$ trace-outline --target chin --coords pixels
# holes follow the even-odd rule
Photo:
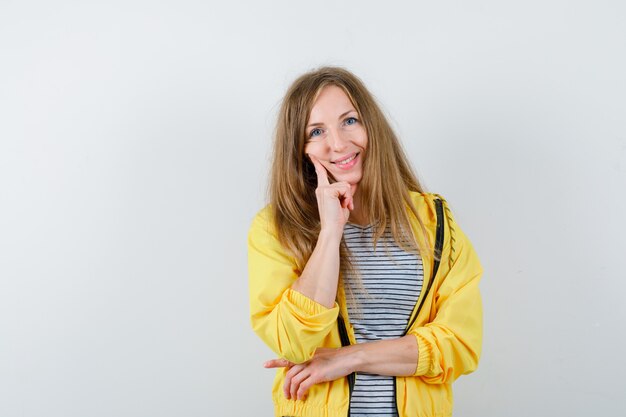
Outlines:
[[[359,174],[355,175],[355,174],[350,175],[350,174],[346,175],[339,175],[335,176],[335,180],[339,182],[346,182],[352,185],[356,185],[357,184],[361,181],[361,177],[363,177]]]

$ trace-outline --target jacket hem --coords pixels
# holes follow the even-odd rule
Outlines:
[[[291,403],[289,404],[275,404],[274,409],[275,417],[281,417],[285,416],[292,417],[347,417],[347,409],[330,409],[325,406],[308,406],[304,404]]]

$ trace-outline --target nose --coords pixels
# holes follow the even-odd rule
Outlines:
[[[327,136],[328,141],[328,145],[331,150],[337,152],[341,152],[347,148],[348,141],[344,134],[338,130],[334,129],[329,129]]]

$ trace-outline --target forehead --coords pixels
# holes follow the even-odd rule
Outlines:
[[[350,99],[343,89],[334,85],[330,85],[325,87],[321,90],[313,104],[310,115],[309,120],[337,117],[348,111],[355,109]]]

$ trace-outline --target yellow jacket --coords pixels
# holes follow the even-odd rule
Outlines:
[[[410,377],[396,377],[396,397],[399,417],[436,417],[451,416],[453,401],[451,384],[455,379],[476,369],[479,360],[482,342],[482,308],[478,285],[483,270],[471,243],[455,222],[445,200],[437,194],[411,192],[411,197],[420,218],[428,231],[431,242],[435,242],[436,220],[435,199],[442,199],[444,211],[444,235],[442,256],[437,274],[429,292],[422,291],[416,305],[424,304],[407,332],[416,336],[419,352],[415,375]],[[251,324],[255,332],[278,356],[295,363],[301,363],[311,359],[317,347],[342,347],[337,320],[340,310],[343,317],[348,317],[343,289],[339,288],[335,306],[329,309],[290,288],[300,273],[295,261],[277,240],[269,207],[265,207],[254,217],[248,238],[248,258]],[[282,388],[286,370],[280,367],[275,378],[272,392],[276,416],[329,417],[347,416],[349,405],[349,387],[346,377],[312,386],[305,400],[286,400]],[[434,263],[433,254],[421,252],[424,274],[423,289],[428,287]],[[420,243],[422,234],[416,219],[411,215],[413,232]],[[351,344],[356,344],[352,325],[346,319],[346,327]],[[414,308],[411,320],[418,309]]]

